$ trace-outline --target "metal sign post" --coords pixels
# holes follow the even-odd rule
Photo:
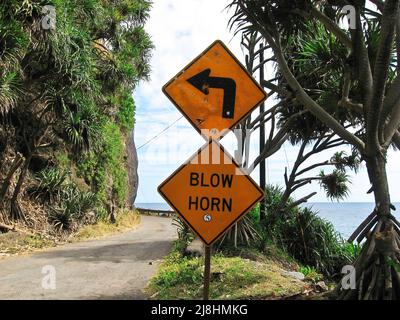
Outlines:
[[[204,277],[203,296],[203,300],[209,300],[209,291],[211,276],[211,246],[205,246],[205,256],[204,273]]]

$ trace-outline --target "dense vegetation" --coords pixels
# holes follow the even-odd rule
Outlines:
[[[397,300],[400,296],[400,278],[397,266],[400,261],[400,224],[392,214],[395,209],[391,201],[386,168],[388,148],[400,148],[400,80],[399,76],[400,28],[400,0],[329,0],[325,1],[303,0],[232,0],[230,6],[233,10],[231,26],[245,37],[255,37],[261,44],[266,54],[264,58],[276,67],[274,78],[261,84],[280,98],[285,112],[301,118],[296,123],[309,127],[310,138],[319,140],[331,134],[352,147],[354,155],[358,155],[367,169],[371,186],[364,191],[374,194],[375,208],[349,239],[360,242],[367,240],[354,266],[356,270],[356,287],[351,290],[343,290],[338,286],[339,298],[365,300],[376,299]],[[286,116],[284,127],[294,128],[292,117]],[[307,136],[298,136],[298,141],[307,140]],[[351,22],[346,26],[344,16]],[[337,176],[338,180],[344,181],[343,176]],[[304,123],[304,116],[309,119]]]
[[[337,279],[341,274],[342,267],[353,263],[359,252],[359,246],[347,243],[335,229],[331,223],[319,217],[317,213],[310,208],[296,205],[287,210],[281,211],[281,204],[285,192],[277,186],[267,186],[265,200],[267,213],[265,219],[260,219],[260,206],[255,207],[242,221],[216,243],[215,249],[220,252],[225,253],[239,252],[243,249],[251,249],[268,258],[276,255],[275,250],[279,250],[290,260],[295,261],[300,265],[323,274],[329,279]],[[178,228],[178,233],[181,243],[186,244],[192,241],[194,236],[185,224],[176,217],[175,222]],[[288,201],[291,205],[294,201],[289,197]],[[184,247],[181,252],[184,253]]]
[[[45,228],[49,222],[57,230],[71,230],[81,223],[105,219],[115,220],[117,209],[132,203],[128,181],[127,152],[135,152],[126,148],[134,123],[135,105],[131,95],[139,81],[149,76],[149,61],[152,44],[143,27],[149,15],[151,1],[143,0],[45,0],[11,0],[0,3],[0,222],[9,223],[17,222],[33,228]]]
[[[335,229],[331,223],[319,217],[317,213],[311,209],[313,208],[293,206],[288,210],[284,211],[280,210],[282,197],[284,197],[284,193],[280,188],[273,186],[268,186],[266,193],[267,213],[266,218],[259,228],[261,236],[261,250],[267,243],[271,242],[286,252],[295,259],[302,265],[312,267],[329,277],[336,277],[340,275],[341,269],[344,265],[352,264],[357,254],[357,247],[345,242],[345,241]],[[259,209],[257,207],[252,213],[254,222],[257,223]],[[291,198],[288,202],[293,202]]]

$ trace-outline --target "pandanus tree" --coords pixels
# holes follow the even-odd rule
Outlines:
[[[357,171],[359,164],[359,156],[355,151],[348,155],[343,150],[321,161],[321,153],[345,145],[346,143],[308,111],[298,105],[292,95],[280,86],[276,86],[274,82],[283,80],[278,77],[271,79],[266,79],[265,74],[269,67],[273,68],[274,58],[268,55],[268,49],[259,33],[251,34],[242,34],[241,44],[245,53],[245,63],[248,72],[259,78],[260,84],[269,90],[269,101],[275,102],[272,106],[266,109],[264,104],[260,109],[241,121],[234,132],[239,146],[236,156],[244,169],[249,173],[256,169],[264,161],[280,150],[284,143],[289,143],[300,146],[292,168],[286,168],[283,176],[285,185],[285,189],[280,200],[277,212],[267,212],[266,207],[271,205],[267,202],[260,206],[260,223],[265,223],[267,215],[286,214],[292,211],[291,209],[307,201],[318,193],[313,192],[293,202],[291,197],[295,191],[313,182],[317,181],[331,200],[339,200],[347,197],[349,179],[346,173],[348,169]],[[234,245],[239,241],[245,243],[255,239],[257,235],[249,218],[245,218],[237,223],[233,229],[227,232],[226,237],[233,240]],[[258,129],[260,133],[260,152],[251,163],[250,159],[251,140]],[[322,45],[321,51],[327,56],[330,50],[328,46]],[[317,48],[321,41],[326,42],[322,37],[318,37],[316,41]],[[325,173],[327,168],[334,168],[331,172]],[[319,174],[314,173],[317,169],[321,169]]]
[[[367,169],[371,186],[367,192],[374,194],[375,209],[354,233],[350,240],[366,241],[358,258],[354,264],[356,279],[355,289],[344,290],[339,284],[338,293],[339,299],[400,299],[400,276],[398,269],[400,254],[400,236],[399,223],[392,214],[394,207],[391,202],[386,167],[388,149],[392,146],[399,146],[400,104],[400,84],[398,59],[400,51],[400,15],[399,0],[374,1],[352,0],[347,1],[275,0],[234,0],[230,6],[234,11],[231,22],[238,32],[251,33],[258,32],[269,47],[269,52],[276,64],[276,79],[275,86],[279,86],[285,95],[290,95],[297,107],[308,111],[325,126],[348,144],[359,154]],[[309,50],[315,43],[315,37],[322,37],[326,40],[324,44],[336,49],[327,56]],[[343,8],[351,10],[349,29],[343,25]]]
[[[242,34],[242,44],[246,53],[246,64],[248,71],[256,76],[260,75],[260,84],[269,91],[269,100],[277,102],[266,110],[261,109],[257,117],[245,119],[239,126],[239,135],[244,138],[242,143],[245,155],[244,166],[248,166],[247,171],[252,170],[264,160],[271,156],[280,149],[284,142],[288,142],[293,145],[300,145],[297,156],[292,168],[286,168],[284,174],[285,190],[281,200],[280,211],[285,211],[307,201],[318,193],[313,192],[289,204],[288,201],[293,193],[298,189],[317,180],[329,198],[339,200],[345,198],[348,192],[348,177],[345,170],[357,171],[359,166],[359,156],[354,150],[349,156],[343,151],[336,153],[331,157],[321,161],[321,153],[345,145],[346,141],[339,137],[331,130],[306,109],[302,108],[294,98],[292,93],[285,89],[287,85],[281,75],[274,75],[272,79],[265,78],[265,70],[273,70],[275,61],[273,56],[269,56],[268,52],[269,46],[264,43],[262,36],[258,32],[251,34]],[[321,92],[331,86],[330,81],[316,81],[310,77],[313,70],[312,59],[303,59],[318,54],[328,57],[341,47],[326,44],[325,33],[320,34],[315,34],[311,44],[304,50],[293,48],[293,52],[302,52],[296,60],[301,61],[302,67],[301,73],[309,75],[307,79],[313,83],[315,92]],[[256,128],[261,131],[260,153],[252,164],[248,165],[250,139]],[[325,174],[324,168],[334,168],[333,172]],[[328,97],[325,106],[333,105]],[[316,169],[321,169],[320,174],[315,174]],[[342,120],[347,118],[341,115]],[[312,158],[319,160],[313,162]]]

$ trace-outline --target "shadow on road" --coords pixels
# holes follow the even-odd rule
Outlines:
[[[140,261],[149,261],[158,259],[171,249],[172,245],[170,240],[163,241],[141,242],[118,244],[112,244],[94,247],[89,244],[88,247],[82,248],[67,248],[65,247],[61,250],[55,250],[39,253],[33,256],[33,258],[46,259],[58,259],[63,258],[71,261],[102,262],[108,262],[119,263],[128,260],[139,262]]]

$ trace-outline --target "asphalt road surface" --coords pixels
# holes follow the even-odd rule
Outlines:
[[[170,218],[161,218],[143,215],[141,225],[135,230],[101,239],[69,244],[24,256],[7,258],[0,261],[0,299],[147,299],[143,291],[149,280],[154,274],[161,259],[171,250],[173,241],[176,237],[176,229],[172,226]]]

